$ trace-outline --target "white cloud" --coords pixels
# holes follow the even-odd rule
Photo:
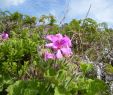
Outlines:
[[[1,0],[0,2],[0,6],[4,7],[17,6],[25,2],[25,0]]]
[[[91,17],[95,19],[100,22],[107,22],[111,24],[112,22],[113,24],[113,8],[112,3],[113,5],[112,0],[71,0],[70,5],[70,9],[68,15],[69,18],[72,19],[70,18],[75,18],[80,17],[78,18],[83,18],[85,17],[87,12],[90,5],[90,4],[92,5],[91,8],[90,12],[88,16],[89,17]]]

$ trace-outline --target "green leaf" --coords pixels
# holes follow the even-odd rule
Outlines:
[[[66,95],[64,94],[59,91],[58,87],[55,87],[55,91],[54,95]]]
[[[93,69],[93,65],[91,64],[86,63],[82,63],[80,64],[80,68],[84,74],[85,73],[86,73],[92,70]]]
[[[32,80],[26,81],[28,80],[24,81],[21,80],[17,81],[13,84],[8,87],[7,89],[8,95],[37,95],[39,93],[38,88],[38,81]]]

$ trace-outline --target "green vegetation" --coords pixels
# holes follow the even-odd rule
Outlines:
[[[0,95],[110,95],[109,87],[104,80],[97,79],[95,67],[96,63],[89,63],[85,61],[84,56],[88,56],[90,61],[96,62],[100,60],[107,65],[108,65],[105,70],[107,72],[113,73],[112,62],[111,65],[109,59],[106,59],[106,55],[104,53],[104,49],[107,48],[110,52],[113,47],[113,29],[108,28],[107,23],[97,23],[94,19],[88,18],[81,20],[73,19],[70,23],[66,23],[60,26],[56,24],[56,18],[51,15],[46,16],[46,15],[41,16],[38,20],[36,17],[31,17],[17,12],[13,13],[0,11],[0,33],[5,32],[9,34],[9,38],[6,40],[0,39]],[[44,45],[48,42],[45,40],[45,35],[54,34],[58,33],[65,34],[71,38],[72,42],[72,47],[73,55],[69,58],[64,58],[60,60],[49,60],[45,61],[43,55],[47,49]]]

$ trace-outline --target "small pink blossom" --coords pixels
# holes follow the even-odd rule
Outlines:
[[[4,33],[1,34],[2,39],[8,39],[9,37],[9,35],[8,34],[4,32]]]
[[[44,54],[44,59],[46,60],[51,59],[55,59],[55,58],[54,54],[46,52]]]

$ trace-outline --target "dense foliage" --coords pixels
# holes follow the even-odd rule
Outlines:
[[[24,15],[18,12],[12,13],[5,11],[6,12],[0,11],[0,33],[6,33],[10,36],[5,40],[2,36],[0,39],[0,95],[110,95],[111,90],[109,85],[113,80],[108,81],[108,85],[106,82],[106,78],[98,78],[97,67],[99,63],[103,63],[104,67],[103,66],[104,75],[108,75],[112,78],[113,69],[112,65],[113,65],[111,58],[113,54],[111,54],[110,58],[107,57],[112,50],[113,46],[113,30],[108,28],[107,23],[98,23],[94,20],[90,18],[87,18],[83,20],[79,20],[73,19],[70,23],[66,23],[61,25],[57,25],[55,17],[51,15],[46,16],[46,15],[41,16],[38,20],[36,17],[31,17],[27,15]],[[44,46],[49,42],[45,39],[46,35],[54,35],[59,33],[63,35],[67,35],[71,39],[72,45],[71,50],[72,48],[72,55],[68,57],[64,57],[59,59],[52,59],[44,60],[44,53],[51,50]],[[107,48],[107,53],[105,52]]]

